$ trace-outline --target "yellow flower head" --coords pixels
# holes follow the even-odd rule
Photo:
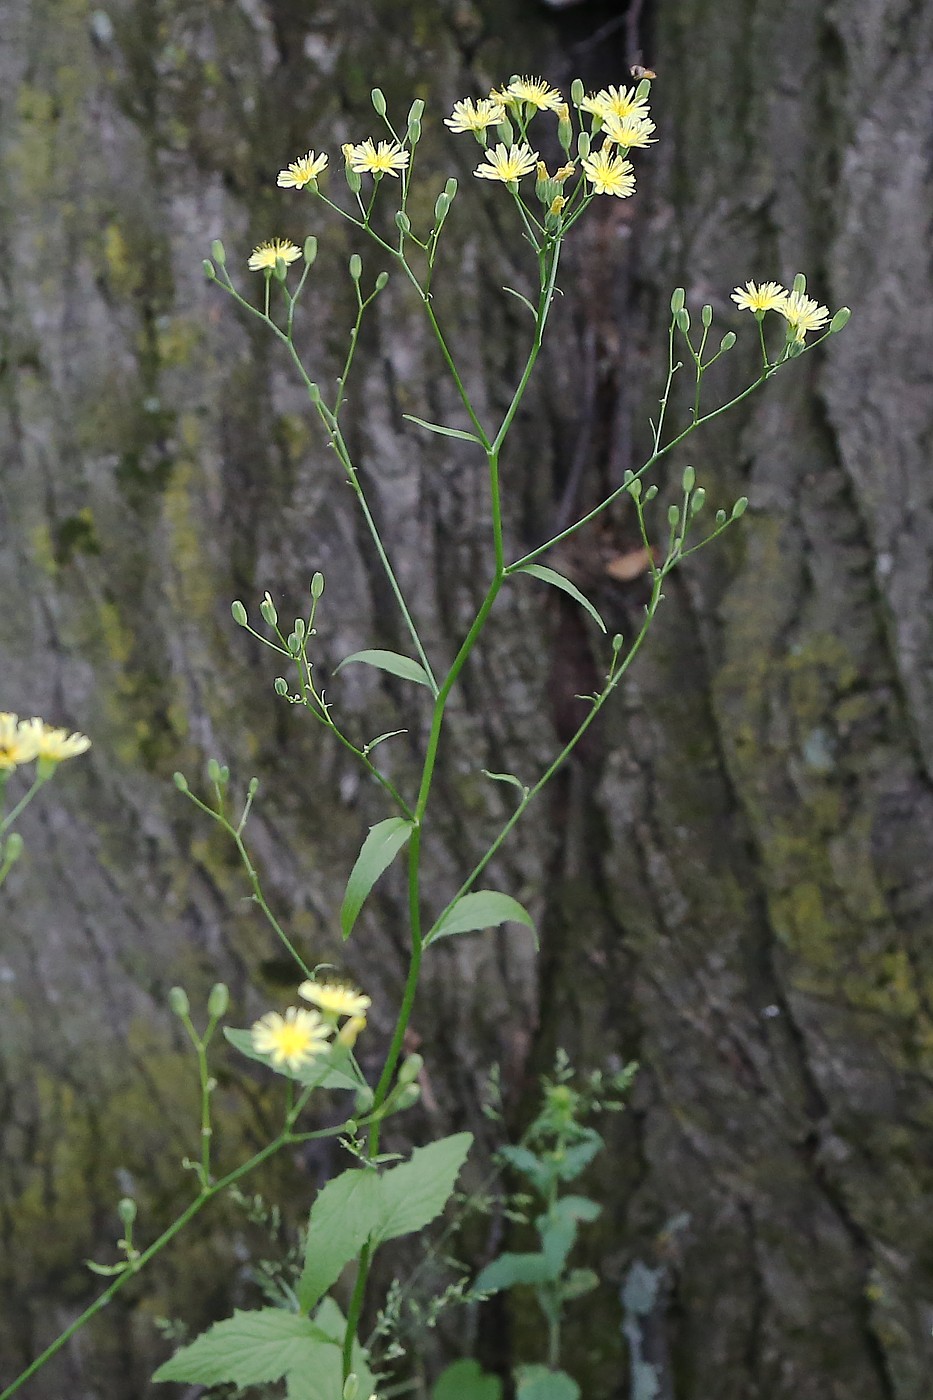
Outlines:
[[[584,174],[593,186],[593,192],[597,194],[609,194],[623,198],[634,194],[635,182],[632,164],[617,154],[612,154],[611,147],[604,146],[598,151],[593,153],[582,162]]]
[[[17,715],[6,712],[0,712],[0,773],[12,771],[15,767],[32,761],[37,755],[37,740],[31,726],[19,721]]]
[[[409,154],[395,141],[380,141],[377,148],[372,139],[367,140],[352,147],[348,159],[349,166],[358,173],[368,172],[380,176],[386,173],[397,178],[400,171],[406,168],[409,162]]]
[[[322,982],[307,980],[299,988],[299,995],[315,1004],[319,1009],[325,1018],[334,1019],[342,1016],[355,1017],[364,1016],[371,1003],[370,998],[340,983]]]
[[[568,163],[558,169],[555,174],[554,178],[558,183],[562,184],[575,173],[576,167],[574,163]]]
[[[788,294],[785,288],[772,281],[760,284],[749,281],[744,288],[736,287],[731,295],[732,299],[740,309],[746,309],[760,315],[769,310],[783,311]]]
[[[581,104],[582,108],[604,119],[612,115],[622,120],[629,117],[648,118],[649,105],[646,98],[636,96],[637,88],[628,89],[611,86],[601,90],[594,96],[585,97]]]
[[[500,143],[495,149],[487,151],[489,160],[480,164],[473,173],[480,178],[497,180],[507,183],[516,182],[524,175],[534,170],[538,159],[538,153],[531,150],[527,144],[513,145],[509,148]]]
[[[829,310],[801,292],[792,291],[786,295],[782,305],[778,308],[785,317],[794,333],[793,338],[799,343],[803,343],[807,332],[820,329],[829,318]]]
[[[90,738],[80,733],[68,734],[67,730],[55,728],[35,717],[27,722],[21,722],[19,728],[24,737],[27,736],[34,746],[36,759],[47,765],[55,765],[67,759],[84,753],[91,745]]]
[[[500,98],[515,104],[526,102],[539,110],[551,110],[557,112],[563,103],[562,94],[542,79],[526,77],[518,77],[508,84],[501,93],[492,93],[493,99]]]
[[[625,148],[643,148],[656,142],[651,133],[656,129],[655,124],[645,117],[630,116],[622,119],[609,111],[604,118],[604,128],[606,140]]]
[[[366,1026],[366,1018],[362,1016],[353,1016],[348,1020],[337,1034],[336,1039],[337,1044],[346,1049],[352,1049],[359,1035]]]
[[[505,115],[505,109],[502,103],[494,97],[487,97],[476,102],[468,98],[455,103],[450,118],[444,119],[444,123],[454,132],[481,131],[502,121]]]
[[[289,240],[275,239],[260,244],[253,251],[248,260],[249,270],[274,269],[279,258],[287,265],[298,259],[301,255],[300,249]]]
[[[309,184],[316,186],[317,177],[324,169],[329,161],[326,153],[316,154],[311,149],[307,154],[296,161],[289,164],[286,169],[279,172],[277,179],[277,185],[284,188],[301,188]]]
[[[282,1015],[276,1012],[268,1012],[254,1024],[251,1031],[253,1047],[258,1053],[269,1057],[275,1066],[285,1065],[293,1071],[327,1051],[330,1028],[316,1011],[291,1007]]]

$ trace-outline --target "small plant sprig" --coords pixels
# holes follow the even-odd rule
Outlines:
[[[62,762],[86,752],[91,742],[87,736],[51,726],[41,719],[34,717],[26,721],[9,712],[0,712],[0,887],[4,883],[10,871],[22,854],[24,845],[21,835],[13,829],[20,816],[39,791],[56,773]],[[32,764],[36,764],[33,780],[23,795],[6,811],[8,784],[14,773]]]
[[[414,717],[428,719],[416,792],[403,793],[382,768],[382,747],[394,733],[357,741],[315,672],[314,642],[325,579],[315,572],[309,609],[285,632],[268,592],[258,608],[271,637],[253,628],[243,602],[232,603],[233,621],[289,663],[273,687],[284,702],[301,707],[357,760],[382,790],[391,813],[370,828],[349,877],[338,921],[348,939],[376,882],[403,853],[407,866],[409,960],[404,990],[375,1086],[365,1081],[352,1050],[365,1025],[369,998],[310,969],[266,899],[244,835],[259,785],[252,779],[239,815],[230,814],[230,771],[214,758],[207,769],[214,800],[204,802],[177,773],[177,787],[232,840],[242,861],[252,898],[304,979],[298,993],[312,1004],[268,1012],[247,1030],[223,1029],[232,1046],[286,1080],[283,1128],[262,1151],[219,1180],[212,1173],[208,1045],[223,1013],[215,986],[206,1033],[196,1032],[180,990],[172,1001],[196,1053],[201,1106],[198,1153],[185,1163],[195,1174],[198,1193],[176,1221],[145,1249],[134,1243],[127,1203],[120,1206],[123,1258],[107,1291],[0,1394],[7,1400],[207,1204],[275,1153],[314,1137],[339,1136],[355,1163],[320,1190],[311,1207],[304,1260],[292,1299],[219,1322],[159,1368],[155,1380],[244,1386],[287,1381],[289,1400],[367,1400],[377,1384],[358,1336],[374,1251],[401,1235],[422,1230],[444,1210],[471,1144],[464,1132],[427,1145],[402,1162],[379,1152],[382,1122],[417,1100],[420,1057],[402,1057],[426,951],[442,939],[515,923],[534,929],[533,915],[506,892],[477,888],[479,879],[511,830],[573,751],[634,662],[657,614],[668,574],[742,518],[748,502],[742,497],[702,529],[706,492],[689,464],[681,469],[681,501],[670,504],[660,533],[647,511],[660,488],[644,478],[696,431],[754,394],[785,366],[843,328],[850,315],[845,307],[834,314],[808,297],[802,275],[789,291],[773,281],[734,289],[733,301],[756,318],[760,362],[744,390],[711,408],[703,405],[707,370],[738,343],[732,328],[709,351],[714,309],[703,307],[698,338],[681,288],[671,296],[666,377],[646,459],[590,510],[524,556],[508,561],[502,495],[509,485],[504,451],[538,359],[555,297],[563,243],[597,200],[632,197],[637,186],[632,156],[654,143],[649,80],[588,94],[576,79],[568,102],[543,79],[514,76],[498,90],[457,102],[445,123],[454,134],[472,134],[482,151],[473,176],[505,191],[537,279],[533,297],[507,287],[532,316],[524,364],[504,408],[494,416],[476,406],[447,331],[439,322],[432,289],[459,186],[452,176],[429,203],[410,199],[425,103],[413,101],[403,125],[393,125],[382,90],[372,89],[372,107],[385,132],[342,147],[345,198],[324,191],[332,169],[328,153],[309,150],[278,173],[277,186],[310,195],[315,210],[349,225],[386,265],[367,276],[358,250],[347,262],[357,308],[342,369],[329,395],[306,366],[295,339],[296,318],[317,259],[318,235],[270,238],[255,247],[246,264],[263,277],[258,305],[235,285],[219,238],[203,266],[208,279],[282,344],[365,521],[414,655],[372,646],[344,658],[340,665],[365,664],[411,682]],[[377,527],[343,427],[349,380],[366,320],[392,273],[400,274],[424,315],[469,427],[404,415],[419,430],[468,443],[487,478],[491,525],[488,577],[474,617],[445,665],[430,655]],[[535,780],[481,771],[520,790],[516,808],[441,910],[428,907],[422,885],[423,836],[433,817],[433,782],[449,701],[503,590],[528,576],[573,598],[607,639],[604,677],[576,731]],[[585,1280],[563,1270],[580,1221],[592,1218],[595,1203],[558,1193],[600,1146],[595,1130],[581,1126],[585,1097],[558,1073],[531,1135],[508,1153],[542,1198],[540,1257],[560,1256],[557,1274],[532,1280],[549,1326],[548,1373],[558,1377],[561,1308]],[[623,495],[632,503],[645,549],[651,586],[642,624],[633,638],[611,637],[597,609],[572,581],[541,561],[554,547],[586,526]],[[298,1119],[316,1089],[352,1092],[356,1112],[338,1125],[311,1133],[298,1131]],[[0,773],[25,760],[19,721],[0,718]],[[672,425],[672,384],[685,365],[693,366],[694,388],[686,420]],[[535,148],[541,123],[553,121],[564,162],[552,173]],[[330,1293],[347,1267],[355,1274],[346,1314]],[[0,880],[19,853],[12,835],[0,855]],[[44,771],[40,760],[37,782],[0,826],[0,837],[30,799]],[[782,340],[769,346],[768,316],[784,325]],[[430,718],[414,709],[428,692]]]

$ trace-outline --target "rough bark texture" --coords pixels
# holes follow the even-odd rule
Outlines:
[[[639,42],[661,75],[654,95],[664,140],[644,162],[638,204],[601,209],[567,264],[549,353],[505,464],[511,554],[545,536],[568,488],[585,507],[640,461],[659,384],[667,297],[676,282],[746,336],[715,387],[739,387],[756,352],[727,295],[736,280],[807,273],[820,300],[855,308],[852,328],[690,448],[714,508],[746,492],[752,504],[742,530],[674,579],[654,639],[604,726],[497,861],[489,882],[526,900],[542,920],[543,955],[516,936],[454,940],[431,958],[416,1015],[434,1091],[413,1133],[482,1126],[477,1087],[495,1059],[516,1105],[559,1043],[583,1064],[635,1055],[643,1065],[633,1103],[597,1175],[609,1222],[592,1248],[606,1285],[570,1328],[568,1362],[588,1397],[685,1400],[926,1400],[933,1353],[933,1095],[931,525],[930,105],[933,98],[933,11],[920,0],[658,0],[642,10]],[[285,159],[367,134],[368,89],[378,80],[396,106],[426,98],[424,165],[469,184],[471,139],[446,140],[437,109],[515,69],[614,82],[633,55],[609,8],[586,4],[551,18],[524,1],[451,0],[358,7],[279,0],[125,0],[104,11],[83,0],[10,0],[0,53],[3,174],[0,195],[2,706],[84,728],[95,745],[29,812],[28,857],[5,887],[0,966],[0,1373],[12,1376],[95,1292],[79,1260],[107,1253],[118,1195],[133,1188],[148,1239],[186,1196],[176,1162],[195,1145],[193,1067],[164,998],[177,981],[197,1000],[218,976],[231,982],[239,1024],[285,994],[283,966],[232,857],[170,785],[174,767],[196,776],[211,753],[264,784],[251,839],[272,900],[309,961],[340,960],[375,996],[374,1043],[390,1026],[405,966],[402,886],[390,876],[344,952],[333,930],[340,889],[366,826],[388,813],[346,757],[271,693],[275,666],[228,619],[230,598],[300,600],[314,568],[327,576],[320,668],[361,646],[405,643],[360,523],[279,351],[202,281],[199,259],[221,232],[234,262],[269,234],[322,238],[305,344],[314,374],[333,376],[351,320],[346,231],[271,183]],[[417,308],[394,282],[367,332],[354,391],[353,451],[431,651],[443,659],[472,613],[489,566],[485,483],[465,444],[427,441],[400,418],[457,414]],[[553,606],[529,580],[507,590],[483,653],[465,677],[442,756],[427,896],[441,904],[509,803],[479,767],[536,775],[601,662],[582,618]],[[243,1219],[216,1210],[26,1392],[31,1397],[138,1398],[164,1349],[150,1322],[160,1312],[202,1323],[243,1298]],[[520,363],[525,313],[494,289],[528,275],[499,190],[464,189],[450,237],[461,279],[440,297],[480,403],[494,416]],[[354,669],[333,682],[333,697],[361,738],[407,724],[412,734],[388,750],[396,780],[411,783],[424,713],[411,720],[409,690]],[[604,565],[634,542],[624,510],[564,557],[619,631],[636,628],[644,585],[612,582]],[[222,1069],[221,1158],[231,1164],[262,1138],[271,1111],[264,1089]],[[532,1355],[537,1327],[520,1307],[479,1324],[488,1359]],[[330,1160],[325,1153],[277,1166],[262,1184],[305,1205]]]

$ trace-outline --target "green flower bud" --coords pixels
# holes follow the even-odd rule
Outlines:
[[[377,116],[384,117],[386,113],[386,100],[382,91],[377,87],[371,91],[371,101]]]
[[[259,787],[259,781],[257,777],[252,777],[248,785],[248,794],[251,799],[255,797]]]
[[[684,470],[682,480],[682,488],[686,494],[693,490],[696,478],[694,468],[688,465]]]
[[[629,493],[634,500],[640,499],[642,491],[641,481],[637,478],[633,478],[630,482],[628,486]]]
[[[287,277],[287,263],[280,257],[276,259],[274,270],[274,276],[280,283],[284,283]]]
[[[444,192],[447,196],[448,200],[452,202],[458,190],[458,183],[455,177],[449,177],[446,183]]]
[[[835,334],[842,330],[848,322],[851,316],[851,309],[845,306],[839,309],[834,315],[831,321],[829,329],[829,334]]]
[[[578,154],[581,160],[586,158],[590,155],[591,139],[588,133],[581,131],[578,136],[577,146]]]
[[[658,494],[659,487],[655,484],[651,484],[645,492],[644,497],[644,502],[647,503],[655,499]]]
[[[411,229],[411,222],[409,216],[401,210],[396,213],[395,222],[400,231],[406,234],[410,233]]]
[[[402,1087],[415,1081],[420,1073],[424,1065],[424,1059],[420,1054],[414,1053],[406,1058],[399,1069],[397,1077],[398,1086]]]
[[[279,696],[284,697],[289,693],[287,680],[283,677],[277,677],[274,682],[274,690]]]
[[[213,1019],[217,1020],[224,1016],[229,1006],[230,997],[227,985],[219,981],[212,988],[209,995],[207,1006],[209,1016]]]
[[[806,294],[806,278],[804,274],[799,273],[794,277],[793,290],[800,295]]]
[[[173,773],[173,780],[177,789],[182,792],[188,792],[189,788],[187,780],[184,775],[179,770]]]
[[[208,280],[216,280],[216,273],[213,265],[210,260],[204,259],[202,264],[205,275]]]
[[[736,344],[736,337],[735,333],[730,331],[725,334],[721,340],[720,351],[724,353],[730,350]]]
[[[359,282],[362,274],[362,261],[359,255],[355,253],[349,258],[349,273],[353,282]]]
[[[318,386],[315,382],[308,385],[308,393],[311,401],[314,405],[318,405],[322,402],[322,397]]]
[[[421,1096],[420,1087],[414,1082],[403,1086],[393,1098],[392,1106],[394,1110],[400,1112],[408,1109],[418,1102]]]
[[[725,511],[721,509],[718,509],[715,515],[715,522],[718,527],[726,523],[727,516]]]
[[[701,317],[702,323],[705,328],[709,328],[713,319],[713,309],[711,305],[707,304],[702,307]]]
[[[345,168],[345,176],[347,184],[351,192],[355,194],[360,192],[362,185],[361,175],[356,171],[351,168],[348,164]]]
[[[743,496],[738,499],[734,505],[732,511],[732,519],[735,520],[740,518],[745,512],[748,506],[748,498]]]
[[[211,244],[211,255],[216,264],[222,267],[226,265],[226,257],[224,245],[220,239],[214,239]]]
[[[374,1099],[374,1095],[372,1089],[367,1085],[362,1085],[357,1090],[355,1095],[354,1104],[357,1113],[361,1115],[366,1114],[372,1106]]]
[[[650,95],[651,83],[649,79],[642,79],[638,84],[636,91],[636,100],[646,98]]]
[[[189,999],[184,989],[179,986],[175,986],[170,989],[168,996],[168,1000],[170,1008],[174,1014],[181,1018],[186,1017],[189,1011]]]
[[[571,85],[571,100],[577,107],[583,102],[585,95],[585,90],[583,82],[580,78],[575,78]]]
[[[380,292],[387,285],[389,278],[389,274],[384,270],[378,274],[375,283],[375,291]]]
[[[207,770],[209,781],[214,784],[221,785],[224,781],[223,770],[218,760],[212,757],[208,759]],[[227,777],[229,777],[229,770],[227,770]]]
[[[414,121],[420,121],[423,116],[425,108],[425,104],[423,100],[419,98],[414,100],[409,110],[407,120],[409,125]]]
[[[561,146],[564,151],[569,154],[573,140],[573,127],[571,121],[562,119],[558,123],[558,139]]]
[[[318,243],[315,236],[309,235],[305,240],[303,247],[303,256],[305,264],[309,267],[313,265],[317,257]]]
[[[622,634],[614,634],[611,644],[613,653],[616,654],[620,651],[624,643],[624,639]]]
[[[271,598],[270,594],[266,592],[260,605],[260,611],[263,618],[269,626],[275,627],[277,623],[277,611]]]
[[[325,586],[325,582],[323,574],[319,572],[315,572],[312,578],[310,586],[310,594],[315,600],[320,599],[324,591]]]
[[[689,331],[690,327],[690,317],[689,312],[684,306],[678,311],[675,316],[676,323],[679,330],[686,335]]]
[[[287,648],[292,655],[296,656],[300,654],[302,640],[294,631],[287,637]]]
[[[681,287],[677,287],[672,294],[670,302],[670,307],[672,315],[676,315],[684,306],[685,302],[685,290]]]
[[[702,508],[705,502],[706,493],[704,488],[700,487],[693,494],[690,505],[690,512],[692,516],[696,515]]]
[[[675,504],[673,504],[668,507],[667,517],[669,525],[675,527],[679,523],[680,517],[680,508]]]
[[[305,635],[306,625],[303,618],[298,617],[295,621],[294,626],[294,632],[299,638],[303,640]]]
[[[445,192],[441,192],[436,199],[434,208],[435,222],[439,226],[446,217],[450,206],[450,201]]]
[[[248,625],[248,615],[245,607],[240,600],[234,600],[231,605],[231,611],[233,619],[238,626],[245,627]]]
[[[132,1198],[124,1197],[118,1202],[117,1211],[124,1228],[128,1228],[135,1221],[137,1214],[137,1204]]]
[[[21,856],[24,848],[24,840],[20,833],[14,831],[7,839],[2,849],[4,861],[8,866],[12,866]]]
[[[356,1400],[359,1393],[359,1379],[355,1372],[350,1372],[347,1377],[343,1387],[342,1396],[342,1400]]]
[[[416,145],[421,137],[421,122],[417,120],[409,122],[407,133],[407,139],[412,146]]]

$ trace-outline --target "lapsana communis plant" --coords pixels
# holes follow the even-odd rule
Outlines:
[[[248,1030],[224,1029],[229,1043],[285,1080],[281,1130],[260,1152],[221,1179],[213,1172],[209,1047],[228,1007],[225,987],[210,993],[205,1030],[197,1030],[185,992],[176,987],[170,1000],[196,1052],[202,1104],[197,1152],[185,1164],[198,1188],[184,1213],[145,1248],[132,1239],[135,1210],[122,1203],[119,1263],[95,1267],[114,1276],[106,1292],[0,1395],[6,1400],[212,1199],[274,1153],[316,1137],[340,1137],[354,1164],[327,1184],[311,1203],[303,1267],[290,1306],[239,1312],[182,1348],[156,1372],[156,1381],[245,1385],[285,1381],[290,1400],[368,1400],[376,1385],[381,1356],[368,1353],[358,1335],[374,1252],[402,1235],[422,1230],[444,1209],[471,1144],[464,1132],[415,1150],[407,1162],[385,1161],[379,1150],[383,1122],[416,1102],[421,1061],[402,1052],[425,957],[440,940],[511,923],[533,928],[532,915],[507,892],[483,888],[480,880],[494,854],[597,717],[645,643],[670,573],[742,517],[748,501],[742,497],[703,528],[705,493],[690,465],[680,468],[680,493],[657,532],[650,508],[659,488],[646,477],[697,429],[751,395],[790,362],[844,326],[849,311],[830,312],[808,297],[800,275],[789,290],[772,281],[735,288],[732,299],[758,321],[753,370],[746,388],[727,402],[705,406],[706,371],[738,343],[732,328],[711,342],[713,309],[705,305],[695,329],[682,288],[671,296],[665,379],[647,458],[592,509],[530,552],[512,559],[503,525],[502,497],[509,487],[506,447],[540,352],[554,299],[563,244],[595,202],[634,196],[638,155],[656,140],[649,106],[650,80],[588,94],[578,79],[568,99],[542,79],[516,76],[486,96],[458,100],[444,122],[454,139],[477,142],[475,176],[507,203],[537,282],[532,298],[511,289],[530,314],[524,365],[498,417],[474,403],[453,339],[438,317],[431,291],[459,186],[449,177],[430,202],[412,199],[425,104],[418,98],[396,125],[379,88],[371,94],[379,129],[335,152],[306,150],[278,172],[276,183],[299,200],[291,225],[313,221],[316,232],[269,235],[241,260],[259,278],[258,296],[230,272],[226,250],[218,239],[204,265],[207,278],[282,344],[360,510],[410,643],[406,655],[374,645],[340,662],[373,666],[411,683],[411,705],[427,719],[419,781],[403,792],[380,762],[391,733],[364,739],[351,731],[319,677],[313,654],[325,579],[315,572],[305,612],[286,625],[268,592],[258,605],[263,628],[254,628],[242,601],[232,603],[232,620],[276,655],[281,673],[269,679],[283,702],[300,707],[350,753],[382,790],[386,814],[364,838],[335,921],[348,939],[373,886],[395,860],[407,866],[409,963],[405,987],[374,1084],[363,1075],[353,1049],[365,1029],[370,997],[309,968],[266,899],[244,836],[259,784],[252,778],[242,803],[233,801],[229,769],[211,759],[205,800],[177,773],[176,786],[236,844],[255,903],[295,963],[300,1004],[267,1012]],[[488,576],[474,618],[453,644],[449,665],[430,653],[375,522],[344,429],[347,386],[368,313],[393,273],[404,279],[432,334],[470,426],[462,428],[405,415],[424,432],[467,442],[487,480],[491,522]],[[502,592],[528,576],[573,598],[606,637],[603,676],[574,735],[533,780],[489,773],[520,792],[513,813],[441,908],[429,907],[422,888],[423,834],[435,819],[434,774],[450,698]],[[555,545],[576,533],[623,495],[629,498],[644,544],[651,592],[635,637],[611,637],[593,602],[544,560]],[[293,332],[328,222],[336,219],[373,247],[382,263],[374,277],[354,250],[347,266],[357,308],[345,359],[332,392],[324,392],[330,367],[305,365]],[[318,1088],[350,1096],[342,1122],[314,1133],[301,1130],[300,1116]],[[672,423],[671,385],[686,367],[693,397],[683,421]],[[353,1277],[345,1312],[331,1292],[348,1267]],[[538,150],[555,139],[563,155],[552,171]],[[767,320],[784,326],[779,341],[766,332]]]

